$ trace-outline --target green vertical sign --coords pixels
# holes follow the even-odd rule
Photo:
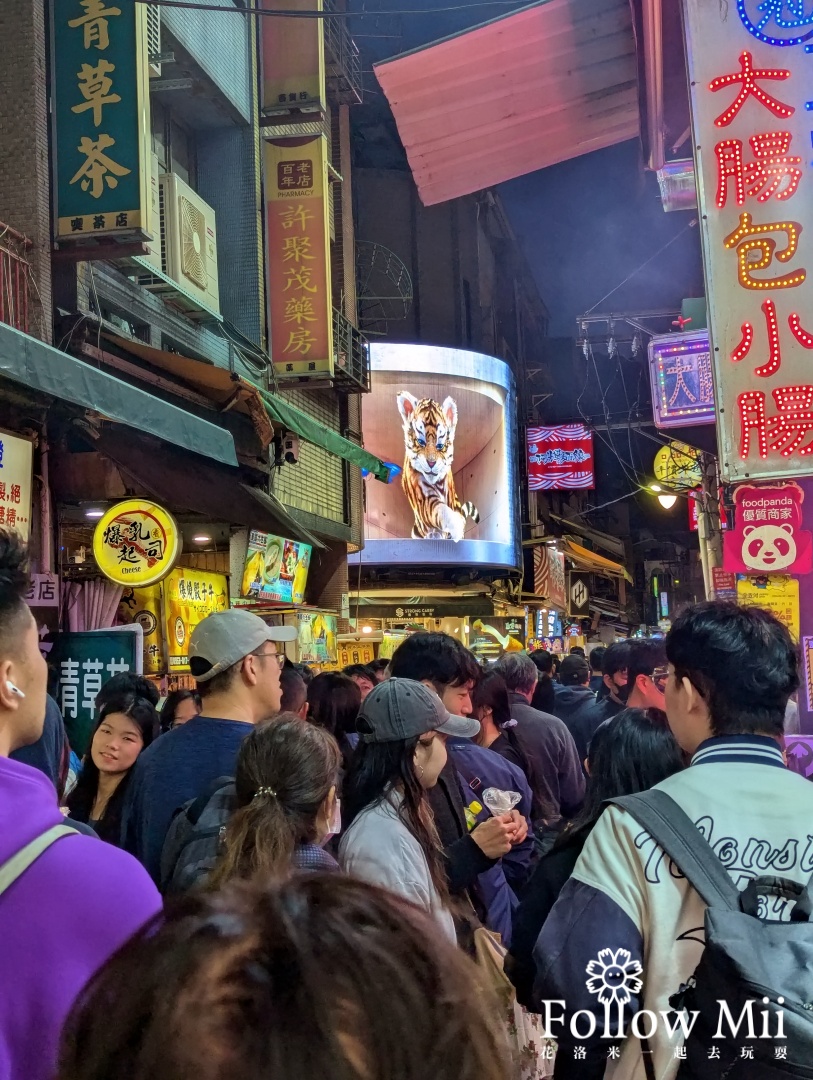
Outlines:
[[[57,241],[123,233],[142,233],[147,226],[149,102],[147,68],[146,9],[134,0],[52,0],[52,48],[56,230]]]
[[[62,712],[71,747],[80,756],[87,752],[96,723],[95,699],[103,684],[118,673],[129,671],[140,673],[142,669],[142,638],[129,627],[95,631],[59,633],[47,661],[56,678],[54,696]]]

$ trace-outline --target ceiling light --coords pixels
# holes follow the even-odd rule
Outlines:
[[[193,542],[198,544],[202,544],[206,543],[211,542],[212,538],[211,536],[204,534],[201,534],[193,536]]]
[[[103,509],[89,509],[85,511],[85,517],[89,519],[100,519],[104,516],[105,512]]]
[[[362,633],[365,634],[370,634],[373,632],[373,628],[369,625],[364,625],[362,628]]]
[[[677,501],[677,495],[671,494],[658,494],[658,500],[662,507],[666,509],[671,509]]]

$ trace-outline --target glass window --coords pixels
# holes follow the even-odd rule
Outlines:
[[[169,163],[167,149],[167,114],[163,106],[152,96],[150,100],[152,140],[152,150],[157,155],[159,164],[159,173],[169,172]]]
[[[171,171],[177,175],[194,189],[196,186],[194,136],[172,118],[170,118],[170,159]]]

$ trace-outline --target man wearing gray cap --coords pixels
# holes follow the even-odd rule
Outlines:
[[[279,713],[281,696],[280,671],[285,660],[282,644],[297,638],[296,627],[269,626],[256,615],[240,610],[229,610],[208,615],[192,632],[189,647],[189,664],[203,702],[201,714],[158,739],[141,754],[133,771],[123,815],[125,847],[139,858],[157,883],[159,878],[162,847],[174,813],[181,805],[203,794],[220,777],[233,775],[240,745],[253,726]]]

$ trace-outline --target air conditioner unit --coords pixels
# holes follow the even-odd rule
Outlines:
[[[218,314],[220,310],[219,299],[215,213],[187,184],[173,173],[160,176],[161,231],[163,271],[190,296],[199,300],[204,307]]]
[[[151,154],[150,184],[148,210],[147,229],[153,235],[153,239],[148,245],[148,253],[143,259],[157,270],[163,273],[160,200],[160,168],[157,155]]]
[[[147,47],[148,65],[150,78],[162,76],[162,64],[149,58],[160,56],[161,52],[161,19],[160,8],[156,5],[146,5],[147,34]]]

